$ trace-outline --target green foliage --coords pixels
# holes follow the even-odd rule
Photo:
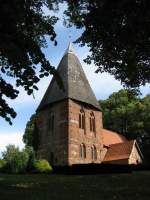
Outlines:
[[[104,122],[104,127],[118,132],[131,139],[138,137],[142,134],[143,134],[143,123],[139,114],[141,114],[143,107],[137,94],[125,89],[110,95],[108,99],[103,101],[100,101],[100,104],[103,110]],[[133,122],[134,119],[134,124]]]
[[[55,69],[46,58],[41,49],[47,47],[46,35],[56,46],[57,43],[55,39],[56,37],[54,26],[58,19],[49,12],[49,16],[45,15],[44,10],[53,11],[57,10],[59,2],[67,2],[68,6],[65,12],[67,25],[73,24],[78,28],[83,28],[83,32],[80,38],[76,39],[82,46],[87,45],[90,49],[91,54],[84,60],[90,64],[93,60],[95,64],[98,67],[97,72],[107,72],[113,75],[116,79],[120,80],[124,85],[132,87],[138,87],[150,82],[150,39],[150,17],[149,13],[150,7],[149,1],[143,0],[125,0],[116,1],[94,0],[80,0],[76,1],[68,0],[33,0],[27,1],[11,0],[1,0],[0,25],[0,64],[1,68],[0,75],[0,116],[2,117],[12,125],[11,119],[16,117],[16,112],[8,104],[5,98],[13,99],[17,98],[19,91],[10,83],[6,82],[6,76],[10,77],[14,80],[16,87],[23,87],[29,95],[33,94],[34,90],[38,90],[37,85],[40,79],[51,74],[57,75]],[[62,86],[60,79],[57,79],[60,86]]]
[[[70,25],[74,25],[78,28],[83,28],[83,32],[81,36],[77,40],[82,46],[87,45],[90,49],[91,54],[87,58],[85,61],[88,63],[94,62],[95,65],[98,66],[97,72],[107,72],[113,75],[124,84],[131,87],[137,87],[146,83],[150,83],[150,39],[150,14],[149,16],[150,5],[149,1],[143,0],[118,0],[114,1],[98,0],[77,0],[79,1],[66,0],[68,7],[67,11],[65,11],[66,15],[66,23],[69,18]]]
[[[11,173],[21,173],[26,172],[26,169],[29,157],[27,152],[25,151],[19,151],[19,148],[14,146],[15,145],[9,145],[7,146],[6,147],[6,151],[2,153],[4,161],[6,162],[5,169],[6,172]]]
[[[28,146],[33,147],[34,151],[37,152],[40,140],[39,142],[39,134],[36,123],[36,116],[37,115],[33,114],[28,122],[27,122],[25,130],[23,137],[23,141],[26,145],[28,148]]]
[[[26,146],[26,148],[21,151],[20,151],[18,147],[16,147],[13,145],[9,145],[7,146],[6,147],[6,152],[5,150],[2,154],[3,157],[2,164],[4,163],[3,167],[5,172],[12,173],[23,173],[32,171],[34,167],[35,158],[35,154],[33,148],[28,146]]]
[[[35,157],[35,153],[33,147],[29,146],[26,146],[24,150],[28,155],[28,160],[26,168],[27,173],[28,172],[32,171],[34,167]]]
[[[51,10],[56,10],[57,8],[58,0],[31,0],[27,1],[13,0],[1,0],[0,25],[0,89],[0,116],[6,120],[12,125],[11,118],[15,118],[16,114],[13,108],[9,106],[5,98],[14,99],[18,96],[19,91],[12,85],[13,80],[16,87],[23,87],[26,91],[28,95],[33,94],[34,90],[38,90],[37,86],[36,86],[40,79],[51,74],[56,74],[55,68],[51,65],[47,59],[41,49],[47,47],[47,41],[50,40],[56,45],[57,43],[55,39],[56,35],[54,30],[54,26],[58,18],[50,14],[49,16],[45,15],[44,9]],[[6,81],[7,77],[11,77],[12,80],[10,84]]]
[[[37,125],[35,122],[33,133],[32,132],[33,136],[32,145],[35,152],[37,152],[40,142],[39,129],[38,131]]]
[[[3,172],[6,164],[6,161],[2,159],[0,159],[0,172]]]
[[[47,160],[41,159],[43,160],[36,160],[34,164],[34,168],[35,172],[40,173],[48,173],[52,172],[52,168]]]
[[[34,115],[36,114],[32,115],[29,121],[27,122],[25,130],[23,137],[23,142],[28,146],[32,146],[33,144],[33,133],[35,126],[35,122],[36,116]]]
[[[33,148],[29,146],[25,146],[27,147],[21,151],[20,151],[18,147],[16,147],[13,145],[9,145],[7,146],[6,147],[6,152],[5,150],[2,154],[3,158],[4,159],[0,160],[0,171],[3,172],[11,173],[15,174],[22,173],[30,172],[43,173],[48,173],[52,172],[52,168],[48,162],[47,160],[35,160],[35,154]]]
[[[6,162],[5,169],[6,172],[11,173],[22,173],[26,171],[26,169],[28,162],[29,157],[26,151],[20,151],[18,147],[16,147],[13,145],[10,145],[6,146],[6,151],[5,151],[2,153],[4,161]]]
[[[140,139],[139,137],[139,143],[141,147],[143,153],[145,157],[148,164],[150,165],[150,122],[149,124],[150,120],[150,95],[148,95],[141,100],[141,101],[143,108],[143,112],[140,113],[141,117],[143,120],[144,133]]]

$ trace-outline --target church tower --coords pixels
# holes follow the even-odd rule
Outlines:
[[[57,166],[70,166],[74,164],[97,163],[101,163],[102,139],[102,114],[101,109],[91,88],[80,63],[75,53],[71,43],[70,44],[61,60],[59,65],[57,69],[63,82],[64,90],[60,90],[54,76],[37,110],[37,126],[40,140],[39,145],[39,149],[37,153],[39,158],[44,158],[48,160],[52,165]]]

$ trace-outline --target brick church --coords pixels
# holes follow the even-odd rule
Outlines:
[[[104,163],[119,164],[137,164],[142,162],[142,154],[136,141],[136,140],[129,141],[124,137],[116,133],[103,128],[102,112],[99,104],[91,88],[83,70],[79,60],[75,54],[71,43],[63,56],[57,69],[63,82],[64,90],[60,89],[54,77],[50,83],[44,96],[37,110],[37,126],[40,140],[39,147],[37,154],[39,158],[45,158],[54,166],[70,166],[76,164]]]

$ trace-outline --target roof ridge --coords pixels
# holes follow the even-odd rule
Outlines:
[[[96,109],[101,110],[99,104],[93,91],[89,83],[81,64],[78,58],[75,54],[71,43],[69,43],[69,45],[66,51],[59,64],[57,69],[60,76],[64,85],[64,90],[66,91],[62,91],[57,84],[57,82],[54,77],[53,77],[39,106],[37,110],[41,110],[43,108],[47,105],[67,98],[73,99],[90,105],[94,107]]]
[[[107,129],[103,128],[103,130],[105,130],[109,132],[117,134],[122,136],[125,137],[125,136],[117,132]]]
[[[123,142],[112,144],[108,145],[110,146],[117,145],[129,143],[133,142],[133,144],[135,140],[128,140]]]

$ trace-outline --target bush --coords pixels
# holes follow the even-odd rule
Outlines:
[[[52,168],[47,160],[41,159],[43,160],[36,160],[34,163],[34,169],[36,173],[48,173],[52,172]]]
[[[33,149],[34,148],[30,146],[26,146],[24,150],[28,155],[29,157],[28,156],[27,170],[26,168],[27,172],[29,172],[33,171],[34,167],[35,157],[35,153]]]
[[[28,163],[29,157],[28,153],[24,150],[25,151],[19,151],[19,148],[14,146],[15,145],[10,145],[6,146],[6,150],[7,151],[3,152],[3,158],[6,163],[4,168],[6,172],[11,173],[22,173],[26,172],[27,165]]]
[[[52,168],[49,164],[47,160],[35,160],[35,155],[34,151],[32,147],[26,146],[21,152],[18,147],[16,147],[13,145],[10,145],[6,146],[6,151],[2,152],[3,160],[0,160],[0,171],[2,172],[13,173],[17,174],[18,173],[32,172],[41,173],[48,173],[52,172]]]
[[[5,160],[1,159],[0,160],[0,172],[3,172],[4,169],[6,164]]]

